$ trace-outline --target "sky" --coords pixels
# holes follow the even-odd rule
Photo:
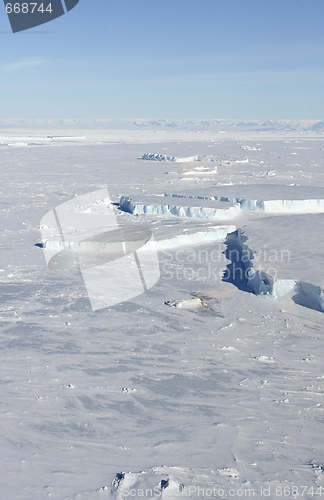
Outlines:
[[[1,119],[20,118],[97,118],[208,119],[212,118],[253,119],[324,119],[324,0],[162,0],[80,0],[77,6],[65,15],[39,27],[13,34],[4,6],[0,5],[0,65]]]

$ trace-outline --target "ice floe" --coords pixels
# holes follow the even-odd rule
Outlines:
[[[201,307],[206,306],[206,303],[200,298],[194,298],[192,299],[179,299],[166,301],[165,304],[171,307],[186,309],[193,309]]]

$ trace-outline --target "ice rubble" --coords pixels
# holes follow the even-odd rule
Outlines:
[[[120,500],[127,497],[154,499],[152,498],[171,499],[185,497],[190,498],[223,496],[233,487],[240,488],[244,483],[244,479],[236,469],[232,467],[217,469],[218,468],[210,469],[205,468],[196,469],[184,467],[168,466],[164,465],[139,472],[125,472],[117,473],[110,487],[105,485],[100,491],[109,491],[113,499]]]
[[[198,298],[186,299],[181,299],[169,300],[165,302],[165,304],[171,307],[186,309],[194,309],[206,306],[206,303],[201,298],[197,297]]]
[[[254,253],[245,242],[248,238],[243,233],[241,229],[239,229],[231,235],[228,235],[234,237],[234,247],[231,248],[229,254],[237,249],[239,256],[238,263],[241,264],[244,270],[244,274],[246,281],[245,285],[254,293],[257,295],[267,295],[274,298],[279,297],[288,293],[295,287],[297,281],[289,279],[278,279],[264,270],[255,268],[255,264],[253,260]]]
[[[196,161],[198,160],[198,156],[193,156],[181,158],[178,158],[174,156],[171,156],[158,153],[145,153],[142,157],[143,160],[158,161],[162,161],[179,162],[177,163]]]
[[[304,282],[299,280],[298,285],[299,289],[305,297],[307,304],[300,301],[301,304],[314,309],[324,312],[324,289],[311,283]]]
[[[199,203],[195,202],[194,199],[179,199],[176,204],[168,204],[168,197],[163,196],[149,197],[136,197],[122,196],[119,203],[119,208],[124,211],[135,215],[144,214],[155,215],[170,216],[206,219],[231,219],[239,215],[241,211],[239,204],[227,203],[218,203],[211,200],[199,200]]]

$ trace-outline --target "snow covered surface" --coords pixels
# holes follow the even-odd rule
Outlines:
[[[220,134],[210,131],[176,133],[174,126],[154,143],[152,138],[158,135],[140,120],[136,130],[73,132],[88,139],[50,142],[35,147],[0,147],[1,187],[0,286],[1,404],[1,495],[7,500],[45,499],[170,498],[241,498],[272,498],[293,497],[310,500],[324,493],[324,451],[321,437],[324,406],[323,339],[324,316],[320,306],[323,301],[323,214],[295,214],[273,214],[259,210],[244,210],[227,226],[211,219],[131,213],[117,209],[120,198],[134,192],[149,197],[166,193],[198,196],[212,189],[233,189],[233,196],[259,200],[323,199],[320,192],[324,186],[324,143],[319,124],[282,125],[282,131],[243,131]],[[78,196],[108,187],[119,226],[148,226],[157,241],[173,240],[172,247],[159,248],[161,278],[155,286],[136,298],[99,311],[92,311],[83,281],[78,275],[54,273],[47,269],[41,245],[40,220],[49,210]],[[289,293],[276,298],[253,294],[248,282],[233,274],[233,263],[241,268],[240,254],[233,254],[239,233],[248,238],[241,243],[254,252],[254,264],[275,268],[279,280],[297,282]],[[177,157],[214,155],[217,172],[184,180],[182,163],[175,163],[167,174],[165,162],[149,162],[139,159],[149,150]],[[49,135],[74,137],[71,130],[48,130],[2,130],[1,137],[21,137]],[[291,184],[299,184],[292,198],[278,193],[292,188]],[[250,175],[263,170],[277,172],[272,176]],[[208,239],[216,232],[216,241]]]

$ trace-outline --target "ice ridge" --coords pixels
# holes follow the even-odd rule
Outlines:
[[[201,199],[225,202],[238,203],[242,211],[252,211],[256,209],[260,209],[267,212],[278,213],[324,213],[324,199],[286,200],[260,200],[246,199],[238,197],[216,196],[208,197],[189,195],[170,194],[166,193],[166,197]]]
[[[162,197],[160,203],[145,203],[133,201],[132,198],[126,196],[122,196],[119,203],[119,208],[124,211],[136,215],[144,214],[166,216],[170,216],[207,219],[232,219],[240,214],[241,210],[240,205],[236,204],[227,208],[195,206],[180,206],[180,204],[169,204],[163,203],[166,197]]]

